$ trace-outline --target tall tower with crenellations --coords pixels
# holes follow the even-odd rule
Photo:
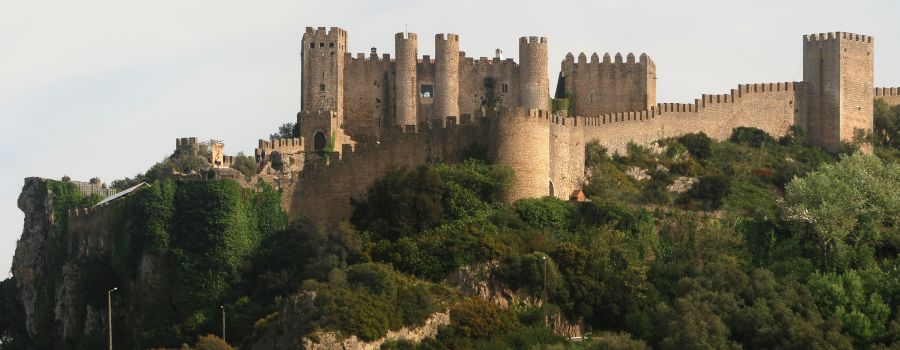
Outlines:
[[[806,111],[804,119],[800,124],[805,126],[811,142],[816,145],[834,151],[845,141],[854,141],[855,138],[872,132],[873,125],[874,73],[874,37],[842,32],[807,35],[803,36],[803,76],[806,99],[804,107]]]
[[[297,122],[301,137],[312,142],[306,142],[307,151],[317,151],[330,149],[329,145],[340,145],[343,141],[344,93],[345,53],[347,46],[347,31],[333,26],[328,30],[324,27],[313,28],[307,27],[302,39],[301,60],[302,83],[301,88],[301,111],[298,115]]]
[[[435,77],[433,118],[439,118],[445,121],[447,117],[459,117],[459,38],[457,34],[435,34]]]
[[[546,37],[529,36],[519,38],[519,62],[520,107],[544,110],[549,110],[548,51],[548,49]]]
[[[313,28],[308,26],[302,38],[301,61],[302,87],[301,106],[304,111],[327,110],[333,110],[341,114],[343,107],[343,89],[344,61],[347,42],[347,33],[342,29],[333,26],[328,30],[324,27]]]
[[[417,73],[416,69],[417,59],[417,35],[414,33],[397,33],[395,36],[395,55],[396,57],[394,65],[395,73],[394,77],[395,91],[395,125],[404,126],[417,124]]]

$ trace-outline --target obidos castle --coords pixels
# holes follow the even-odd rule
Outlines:
[[[584,144],[595,139],[612,152],[623,151],[629,142],[647,144],[659,139],[700,131],[716,139],[726,139],[737,126],[757,127],[774,136],[782,136],[794,125],[802,127],[814,144],[834,151],[841,143],[870,134],[873,127],[873,98],[885,98],[890,104],[900,104],[900,89],[873,87],[874,37],[841,32],[803,36],[803,82],[742,84],[722,95],[704,95],[688,104],[656,102],[656,65],[648,55],[570,54],[561,62],[555,98],[567,99],[571,106],[552,111],[548,77],[548,38],[532,36],[519,38],[518,62],[499,53],[494,58],[471,58],[461,51],[461,38],[454,34],[435,34],[435,56],[418,54],[418,36],[414,33],[396,33],[394,55],[376,53],[353,55],[347,52],[348,32],[339,28],[308,28],[301,39],[302,80],[301,109],[297,116],[300,138],[261,141],[256,153],[261,176],[285,190],[283,205],[293,219],[302,215],[331,222],[350,217],[350,199],[364,197],[367,187],[394,165],[411,167],[431,161],[456,161],[475,152],[513,168],[517,174],[506,200],[549,195],[566,198],[584,183]]]

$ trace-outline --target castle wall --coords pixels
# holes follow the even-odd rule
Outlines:
[[[638,111],[646,110],[655,104],[656,78],[656,68],[652,60],[645,54],[641,54],[639,61],[635,61],[634,54],[628,53],[625,62],[619,52],[615,56],[615,61],[611,60],[609,53],[605,53],[602,62],[596,52],[592,55],[589,63],[584,53],[579,54],[577,62],[571,53],[566,56],[562,64],[561,70],[565,78],[565,89],[568,95],[572,95],[575,115],[584,116],[592,116],[608,113]]]
[[[343,89],[344,93],[344,112],[343,119],[344,133],[360,142],[375,141],[380,133],[381,128],[393,113],[392,94],[394,79],[393,73],[394,65],[388,53],[380,57],[373,53],[367,57],[359,52],[354,59],[348,52],[345,58]]]
[[[798,100],[804,98],[802,83],[742,84],[728,95],[705,95],[693,104],[659,104],[649,111],[606,114],[595,117],[577,117],[577,124],[584,127],[584,141],[597,140],[611,152],[624,153],[629,141],[645,145],[662,138],[673,137],[689,133],[704,132],[710,137],[719,140],[727,139],[734,128],[742,126],[759,128],[776,137],[783,136],[804,112],[803,107],[797,104]]]
[[[489,139],[490,128],[482,123],[487,121],[477,120],[474,124],[450,125],[446,128],[439,128],[412,133],[402,133],[395,129],[385,133],[383,144],[360,145],[359,149],[352,152],[345,152],[342,159],[335,159],[329,164],[308,164],[297,181],[287,184],[283,187],[282,206],[287,211],[291,222],[305,216],[318,222],[337,222],[344,219],[349,219],[352,212],[351,199],[360,200],[364,198],[369,187],[393,166],[415,167],[429,162],[450,161],[458,161],[460,155],[474,145]]]
[[[584,177],[584,128],[575,127],[576,118],[569,118],[551,117],[555,118],[550,125],[550,178],[553,185],[553,191],[552,195],[558,198],[568,200],[572,192],[583,187]]]
[[[874,96],[875,99],[882,99],[888,104],[892,106],[900,105],[900,88],[876,88]]]
[[[417,120],[419,124],[429,124],[433,114],[434,100],[435,102],[433,91],[435,84],[435,80],[436,68],[434,60],[428,55],[423,55],[422,59],[416,64],[416,77],[418,83],[417,92],[418,96],[417,103],[418,101],[417,109],[418,113]],[[430,86],[432,90],[432,94],[427,96],[421,92],[426,86]]]
[[[493,102],[494,108],[505,107],[515,107],[519,99],[518,65],[510,58],[503,60],[496,58],[489,59],[485,56],[476,60],[470,57],[463,57],[465,53],[461,52],[459,87],[459,109],[461,114],[473,113],[476,109],[487,108]],[[489,90],[486,84],[489,77],[493,80],[493,85]]]

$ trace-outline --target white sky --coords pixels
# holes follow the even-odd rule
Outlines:
[[[259,138],[265,138],[281,124],[293,120],[299,104],[299,41],[306,26],[339,26],[349,31],[349,51],[367,53],[371,47],[393,54],[393,34],[407,27],[420,35],[419,55],[433,54],[433,34],[443,32],[459,33],[462,50],[472,57],[492,57],[495,47],[517,60],[518,36],[537,35],[549,37],[551,89],[566,52],[646,52],[657,64],[658,102],[691,102],[702,93],[725,93],[740,83],[801,81],[802,34],[832,31],[846,31],[876,36],[876,86],[900,86],[900,64],[900,47],[899,2],[891,1],[614,1],[515,1],[503,2],[460,0],[448,2],[342,1],[35,1],[4,1],[0,6],[0,149],[6,162],[0,168],[0,278],[6,278],[24,217],[15,204],[25,176],[86,180],[97,175],[107,182],[141,172],[172,151],[176,136],[224,139],[227,154],[251,153]]]

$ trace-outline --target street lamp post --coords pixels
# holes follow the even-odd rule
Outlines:
[[[225,326],[226,322],[225,315],[225,310],[223,305],[220,305],[221,312],[222,316],[222,340],[225,341]]]
[[[115,287],[108,291],[108,345],[108,349],[111,350],[113,349],[112,330],[112,312],[111,297],[111,293],[117,290],[117,287]]]
[[[547,301],[547,258],[546,256],[542,256],[543,264],[544,264],[543,279],[543,300],[545,304]]]

